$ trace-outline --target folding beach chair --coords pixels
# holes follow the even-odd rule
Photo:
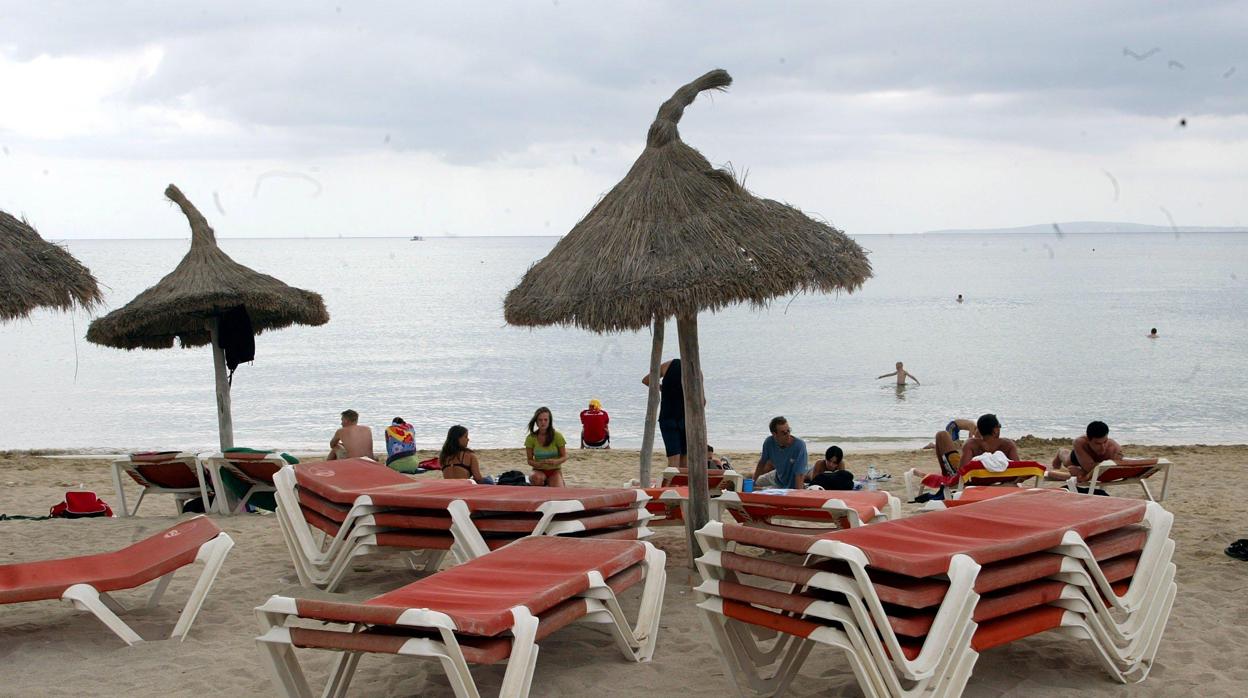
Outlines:
[[[959,695],[981,651],[1052,629],[1090,640],[1097,658],[1113,677],[1123,682],[1143,680],[1150,670],[1176,590],[1169,532],[1174,517],[1155,504],[1099,497],[1095,503],[1058,490],[1024,490],[944,511],[809,537],[712,522],[697,533],[706,553],[697,561],[704,580],[696,592],[732,679],[741,690],[771,695],[784,690],[816,643],[845,650],[861,687],[870,696]],[[757,547],[774,553],[761,559],[736,553],[736,545]]]
[[[708,488],[714,490],[719,489],[723,490],[730,489],[741,492],[744,477],[740,472],[730,469],[707,468]],[[663,472],[661,483],[663,487],[688,487],[688,468],[666,467]]]
[[[113,552],[64,559],[0,565],[0,604],[60,599],[93,614],[129,646],[143,639],[118,616],[124,609],[108,592],[136,588],[153,580],[158,580],[146,608],[154,608],[159,602],[177,570],[194,562],[204,562],[204,567],[171,634],[171,638],[182,640],[189,630],[233,543],[232,539],[206,517],[196,516],[124,549]]]
[[[222,515],[244,512],[248,504],[255,495],[274,492],[273,476],[284,465],[296,461],[276,452],[245,449],[231,449],[225,452],[214,453],[203,461],[216,487],[216,511]],[[240,497],[234,497],[224,478],[225,473],[247,487]]]
[[[720,520],[726,511],[738,522],[757,527],[797,532],[812,535],[834,528],[859,526],[877,519],[897,519],[900,515],[900,502],[895,496],[883,491],[795,490],[771,490],[746,493],[729,491],[711,500],[711,520]],[[807,526],[785,525],[780,521],[800,521]],[[810,524],[824,524],[818,529]]]
[[[174,494],[177,513],[182,514],[186,501],[197,496],[201,498],[205,511],[210,511],[211,501],[210,494],[211,490],[202,464],[196,454],[188,452],[168,451],[137,453],[112,461],[112,474],[119,504],[118,509],[122,517],[136,515],[146,493]],[[128,510],[121,476],[123,472],[143,488],[133,510]]]
[[[1094,493],[1098,487],[1114,485],[1139,484],[1149,500],[1159,502],[1164,501],[1167,491],[1171,462],[1164,458],[1158,460],[1157,464],[1146,466],[1122,466],[1111,460],[1103,461],[1094,466],[1090,479],[1085,483],[1079,483],[1076,478],[1070,478],[1067,482],[1067,488],[1072,492],[1078,492],[1080,488],[1087,486],[1087,492]],[[1146,480],[1162,472],[1162,484],[1159,496],[1155,498],[1149,488]]]
[[[321,601],[274,596],[257,609],[262,634],[256,640],[279,693],[289,697],[310,698],[313,694],[299,664],[295,648],[325,649],[341,653],[331,669],[325,695],[344,695],[362,653],[375,653],[439,659],[454,691],[461,698],[480,696],[468,664],[488,665],[507,660],[499,696],[518,698],[527,696],[534,678],[539,641],[577,619],[606,624],[623,655],[630,661],[649,661],[655,649],[666,579],[664,553],[645,542],[589,541],[558,537],[521,538],[492,553],[360,603]],[[641,582],[642,592],[636,621],[630,625],[617,600],[619,594]]]

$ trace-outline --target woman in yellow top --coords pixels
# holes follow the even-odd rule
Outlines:
[[[530,476],[530,485],[536,486],[564,487],[561,470],[562,464],[567,460],[566,441],[563,435],[554,429],[552,412],[546,407],[539,407],[528,424],[528,434],[525,441],[527,462],[534,469]]]

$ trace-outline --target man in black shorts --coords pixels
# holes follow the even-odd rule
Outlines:
[[[668,460],[669,467],[687,468],[687,449],[685,423],[683,385],[681,375],[681,362],[678,357],[660,365],[660,407],[658,417],[658,424]],[[641,379],[643,384],[649,386],[649,373]]]

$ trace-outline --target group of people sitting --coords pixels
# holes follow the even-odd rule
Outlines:
[[[544,406],[537,409],[528,424],[524,444],[527,465],[533,470],[527,475],[519,471],[504,472],[498,479],[483,474],[477,454],[469,447],[470,438],[468,429],[460,424],[450,427],[436,460],[419,461],[413,426],[400,417],[395,417],[385,431],[386,465],[400,472],[415,473],[432,469],[441,470],[444,479],[471,479],[480,484],[521,484],[557,487],[565,486],[561,468],[568,458],[566,438],[554,427],[552,411]],[[376,459],[373,447],[373,434],[369,427],[360,425],[358,413],[353,410],[341,412],[341,426],[331,439],[328,460],[363,457]],[[586,412],[597,411],[606,417],[598,400],[593,400]],[[606,418],[600,423],[605,436]],[[609,443],[609,436],[601,440]]]
[[[939,473],[929,474],[913,469],[912,474],[928,483],[929,479],[953,481],[960,476],[963,468],[977,458],[998,454],[1009,461],[1020,461],[1017,443],[1001,436],[1001,424],[996,415],[989,413],[980,416],[977,420],[955,419],[950,421],[943,430],[936,433],[932,444],[939,469]],[[1157,464],[1157,459],[1125,458],[1120,443],[1109,437],[1109,426],[1101,420],[1095,420],[1086,425],[1085,434],[1074,439],[1071,449],[1061,448],[1046,468],[1045,479],[1066,481],[1073,477],[1078,482],[1088,482],[1097,463],[1108,460],[1127,466],[1145,466]],[[943,487],[938,487],[936,493],[920,495],[918,501],[943,498]],[[968,432],[964,444],[959,438],[963,431]]]

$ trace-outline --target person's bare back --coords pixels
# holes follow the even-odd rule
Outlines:
[[[373,436],[370,428],[358,424],[358,414],[353,410],[345,410],[341,416],[341,427],[335,433],[330,443],[330,453],[327,460],[362,457],[375,458],[373,450]]]
[[[903,362],[898,361],[895,365],[895,371],[877,377],[876,380],[892,376],[896,376],[896,386],[905,386],[907,378],[913,380],[916,385],[920,384],[919,380],[912,374],[908,373],[904,368]]]

